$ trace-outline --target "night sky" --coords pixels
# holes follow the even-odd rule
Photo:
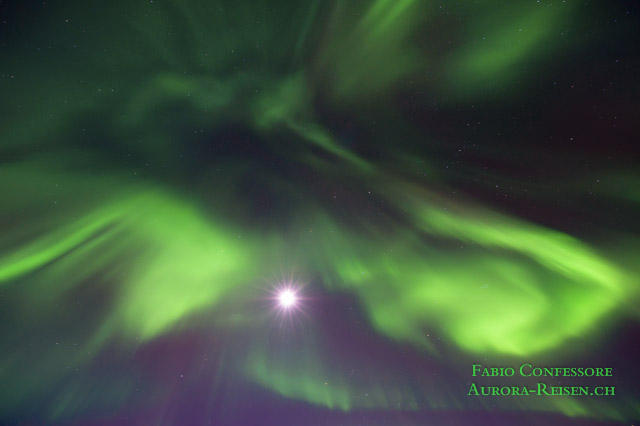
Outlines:
[[[425,425],[638,425],[640,420],[640,148],[640,5],[635,1],[231,0],[0,1],[0,425],[420,426]],[[534,387],[541,382],[551,386],[615,386],[615,396],[469,396],[470,385]],[[611,367],[613,377],[472,377],[472,365],[516,368],[526,363],[542,367]]]

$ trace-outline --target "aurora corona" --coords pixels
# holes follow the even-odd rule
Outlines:
[[[632,149],[639,138],[636,74],[640,41],[637,9],[623,2],[372,0],[256,0],[114,1],[96,4],[68,0],[56,2],[0,2],[0,409],[0,424],[117,425],[242,425],[505,424],[592,425],[602,421],[629,424],[640,417],[640,378],[636,364],[639,310],[638,215],[640,176]],[[561,366],[579,380],[566,386],[617,386],[610,399],[580,395],[468,398],[470,374],[478,372],[478,387],[500,385],[509,390],[535,386],[534,365]],[[517,383],[480,383],[480,366],[527,366]],[[593,364],[613,374],[598,376],[576,374]],[[615,384],[577,382],[583,379],[611,379]]]

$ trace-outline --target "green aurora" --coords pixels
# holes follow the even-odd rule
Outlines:
[[[136,394],[132,378],[119,374],[99,378],[101,392],[90,392],[92,379],[69,381],[68,370],[94,371],[104,352],[126,361],[145,345],[189,331],[237,334],[242,344],[224,343],[219,368],[203,369],[216,383],[232,373],[281,397],[339,411],[363,410],[438,411],[472,409],[560,413],[572,417],[625,421],[639,414],[638,395],[597,401],[574,398],[499,401],[497,408],[469,402],[442,377],[416,382],[411,375],[429,377],[429,368],[445,364],[451,376],[465,376],[469,359],[488,358],[508,362],[536,359],[567,363],[578,347],[592,347],[617,325],[637,316],[637,237],[601,227],[597,233],[571,233],[525,217],[455,188],[438,159],[413,155],[406,140],[423,140],[427,151],[438,142],[402,117],[396,96],[410,88],[445,105],[490,105],[529,95],[568,49],[581,49],[579,37],[557,35],[578,32],[592,18],[574,2],[480,2],[459,4],[399,0],[309,2],[259,1],[249,3],[193,1],[116,3],[100,8],[72,2],[49,6],[40,32],[24,35],[27,52],[5,42],[1,52],[0,189],[1,193],[0,290],[4,304],[0,366],[0,413],[15,413],[39,400],[45,421],[65,422],[79,413],[116,410]],[[371,339],[404,348],[425,360],[424,370],[417,372],[336,344],[313,309],[286,327],[304,327],[291,340],[283,339],[260,300],[279,270],[291,271],[327,297],[352,297]],[[364,150],[334,128],[332,117],[358,110],[353,123],[389,123],[364,137]],[[613,183],[616,175],[637,183],[637,170],[603,170],[613,176],[598,196],[637,210],[637,185],[628,193]],[[564,188],[576,198],[584,196],[585,186],[567,181]],[[332,198],[317,195],[326,191],[322,178],[339,188]],[[263,201],[257,194],[270,194],[276,201]],[[270,153],[263,162],[254,151]],[[260,140],[258,149],[245,136]],[[348,374],[356,362],[359,374]],[[279,335],[266,344],[263,336]]]

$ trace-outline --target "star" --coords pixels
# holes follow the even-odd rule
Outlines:
[[[285,308],[289,308],[295,305],[297,301],[297,299],[296,294],[291,290],[288,289],[281,291],[278,296],[278,299],[281,307]]]

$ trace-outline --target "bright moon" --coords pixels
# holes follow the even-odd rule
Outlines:
[[[290,307],[295,304],[296,300],[296,297],[294,293],[290,290],[283,290],[279,295],[279,299],[280,305],[286,308]]]

